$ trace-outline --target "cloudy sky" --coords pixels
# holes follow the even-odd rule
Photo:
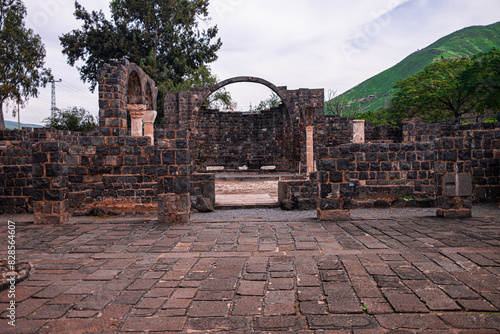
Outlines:
[[[211,25],[217,25],[223,45],[218,54],[220,58],[210,66],[220,80],[242,75],[261,77],[279,86],[286,86],[290,89],[307,88],[325,88],[326,93],[330,90],[342,92],[394,65],[411,53],[427,46],[442,37],[462,28],[474,25],[487,25],[500,21],[500,1],[494,0],[314,0],[211,0],[210,9]],[[28,10],[27,25],[41,36],[47,51],[46,66],[51,68],[56,78],[63,81],[56,84],[57,107],[62,108],[76,105],[84,107],[97,116],[98,110],[97,94],[89,93],[88,84],[81,83],[77,69],[67,65],[58,37],[82,25],[74,19],[74,0],[24,0]],[[237,102],[241,111],[270,96],[270,92],[265,87],[251,84],[235,84],[227,87]],[[21,121],[25,123],[41,123],[50,113],[51,89],[42,89],[38,99],[31,99],[26,108],[21,110]],[[109,14],[108,0],[80,0],[81,4],[90,11],[102,9]],[[5,114],[6,120],[16,120],[11,115]]]

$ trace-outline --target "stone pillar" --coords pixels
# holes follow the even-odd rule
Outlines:
[[[68,202],[68,171],[66,161],[66,156],[69,150],[69,144],[65,142],[40,142],[32,145],[32,176],[33,196],[34,218],[35,224],[60,224],[68,221],[68,214],[67,210]]]
[[[306,158],[307,174],[308,176],[315,171],[314,168],[314,117],[315,107],[307,107],[305,111],[305,116],[306,138]]]
[[[146,108],[146,105],[140,104],[128,104],[127,108],[130,114],[131,120],[131,136],[134,137],[142,137],[143,135],[142,123]]]
[[[343,159],[337,158],[340,154],[338,148],[329,148],[321,150],[318,162],[318,180],[319,184],[318,209],[318,219],[324,221],[350,220],[350,209],[351,207],[349,173],[350,163],[348,159]]]
[[[314,127],[312,126],[306,126],[306,143],[307,171],[307,175],[309,175],[314,172],[314,134]]]
[[[355,119],[357,120],[353,120],[353,143],[360,144],[364,143],[365,141],[365,120],[361,120]]]
[[[189,146],[188,132],[183,130],[169,130],[169,139],[158,141],[158,153],[161,160],[161,164],[157,171],[158,175],[158,219],[159,223],[189,223],[191,205],[190,198],[191,185],[190,181],[191,167],[191,154]]]
[[[151,140],[151,145],[154,145],[154,122],[156,118],[157,114],[157,111],[153,110],[145,110],[143,119],[144,125],[144,136],[148,136]]]
[[[469,173],[458,173],[458,163],[435,162],[435,168],[436,186],[437,190],[436,199],[436,205],[437,209],[436,213],[438,217],[449,218],[472,218],[472,175]]]

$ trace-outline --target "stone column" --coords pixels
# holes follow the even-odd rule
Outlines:
[[[151,141],[150,145],[154,145],[154,122],[157,115],[157,111],[153,110],[146,110],[144,114],[143,123],[144,121],[144,136],[150,137]]]
[[[189,148],[189,135],[187,131],[182,130],[172,131],[171,129],[169,139],[161,140],[158,141],[158,155],[161,159],[160,161],[161,165],[157,172],[158,174],[158,223],[189,223],[191,203],[190,199],[191,185],[190,181],[191,167],[191,152]]]
[[[128,104],[127,108],[130,114],[131,120],[131,136],[134,137],[142,137],[143,135],[142,123],[146,108],[146,105],[140,104]]]
[[[309,175],[314,172],[314,134],[314,127],[312,126],[306,126],[306,143],[307,171],[307,175]]]
[[[58,224],[68,222],[68,213],[67,209],[68,203],[68,170],[66,162],[66,156],[69,150],[69,144],[65,142],[40,142],[32,145],[32,180],[33,192],[34,224]]]
[[[350,214],[351,202],[350,195],[351,191],[349,178],[350,168],[350,163],[348,159],[343,159],[337,158],[341,152],[337,148],[322,149],[319,154],[318,167],[318,179],[319,187],[317,216],[319,220],[327,221],[350,220]]]
[[[435,162],[435,167],[436,187],[437,191],[436,202],[436,213],[438,217],[449,218],[472,218],[472,175],[469,173],[458,173],[458,163]]]
[[[353,120],[353,143],[360,144],[364,143],[365,141],[365,120]]]

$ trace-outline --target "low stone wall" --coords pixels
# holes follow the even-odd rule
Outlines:
[[[125,211],[153,211],[157,209],[156,197],[157,193],[156,176],[159,160],[156,147],[149,145],[149,137],[112,137],[96,136],[88,137],[78,137],[78,143],[70,147],[67,159],[68,171],[70,208],[73,210],[86,211],[98,206],[111,210]]]
[[[209,212],[214,211],[215,205],[215,174],[203,173],[194,173],[190,175],[191,189],[191,207],[199,212]]]
[[[9,141],[5,141],[0,148],[0,214],[5,213],[13,214],[14,213],[32,213],[33,209],[32,198],[33,194],[32,181],[32,168],[31,159],[32,153],[31,144],[27,142]]]
[[[320,184],[320,197],[323,201],[323,207],[332,198],[337,197],[339,191],[345,192],[349,196],[342,196],[346,202],[341,205],[350,208],[365,207],[363,208],[377,207],[381,208],[406,206],[408,200],[414,200],[417,206],[417,198],[421,199],[418,203],[422,206],[431,206],[434,198],[435,187],[434,182],[433,162],[437,159],[434,143],[395,143],[389,144],[381,143],[368,143],[364,144],[351,144],[343,145],[337,148],[319,149],[318,180]],[[342,183],[342,190],[332,184]]]
[[[314,210],[317,208],[318,186],[316,181],[295,180],[291,181],[278,181],[278,205],[284,210]]]

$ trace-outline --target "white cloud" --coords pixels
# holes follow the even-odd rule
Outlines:
[[[412,52],[425,47],[442,37],[466,26],[491,24],[497,21],[500,5],[499,0],[335,0],[211,0],[210,8],[211,24],[217,24],[223,45],[218,54],[220,58],[210,66],[221,80],[241,75],[261,77],[279,86],[287,85],[289,89],[308,88],[323,88],[344,91],[394,65]],[[58,36],[80,26],[73,16],[74,0],[25,0],[32,29],[41,35],[47,49],[46,65],[53,69],[55,76],[63,79],[63,83],[57,87],[57,104],[80,104],[97,114],[97,95],[88,93],[88,84],[80,83],[77,69],[66,65],[66,59],[61,53]],[[49,115],[50,101],[50,88],[42,90],[41,99],[32,99],[25,111],[21,111],[22,121],[39,122]],[[241,108],[248,107],[250,100],[253,106],[270,94],[263,86],[256,90],[253,85],[228,85],[228,89],[236,96]],[[103,9],[109,15],[109,1],[95,0],[80,0],[88,10]],[[341,49],[356,36],[360,39],[349,58]],[[41,23],[43,17],[50,17],[44,24],[34,25],[36,17]]]

